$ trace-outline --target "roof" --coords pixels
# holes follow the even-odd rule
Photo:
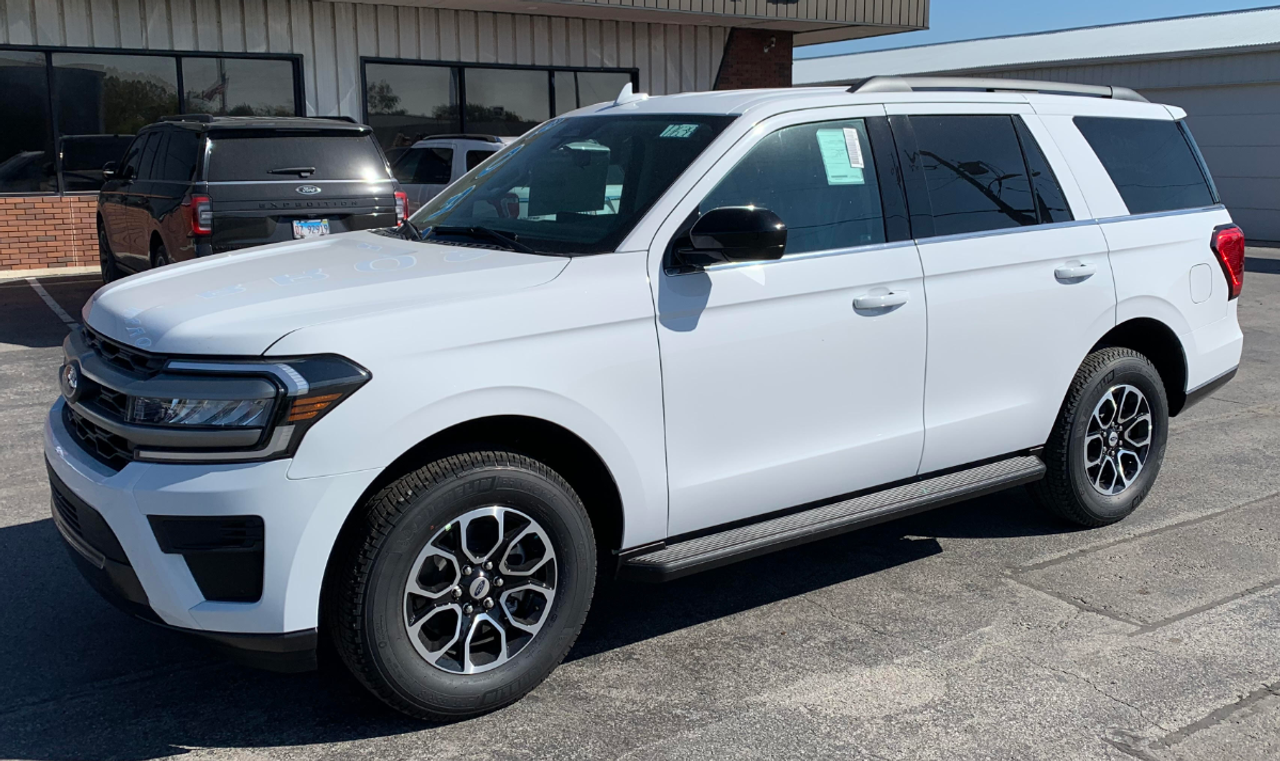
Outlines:
[[[145,129],[163,125],[169,125],[201,132],[212,130],[242,130],[300,129],[348,130],[359,133],[370,133],[371,128],[344,117],[322,118],[302,117],[254,116],[213,116],[205,114],[189,114],[163,117],[156,124],[148,125]]]
[[[1242,11],[1220,13],[1011,36],[794,60],[793,81],[797,85],[845,82],[878,75],[898,75],[1002,68],[1070,61],[1092,61],[1182,55],[1265,46],[1280,45],[1280,6]]]

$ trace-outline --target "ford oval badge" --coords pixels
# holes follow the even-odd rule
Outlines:
[[[313,185],[303,185],[297,187],[296,190],[299,194],[308,195],[313,195],[318,194],[322,191],[320,187]]]

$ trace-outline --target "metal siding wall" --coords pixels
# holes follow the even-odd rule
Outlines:
[[[653,94],[712,89],[727,37],[728,27],[590,20],[315,0],[0,0],[0,44],[70,46],[218,52],[294,53],[303,56],[303,76],[307,114],[361,116],[359,57],[366,56],[479,63],[639,68],[641,89]],[[928,5],[924,0],[894,0],[907,18]],[[759,1],[759,11],[778,14],[777,4]],[[890,3],[882,1],[876,16],[889,18]],[[734,13],[731,4],[716,4],[716,12]],[[711,7],[711,0],[693,0],[693,7]],[[816,4],[800,15],[820,10]],[[796,7],[781,11],[794,16]],[[669,7],[682,8],[678,0]]]

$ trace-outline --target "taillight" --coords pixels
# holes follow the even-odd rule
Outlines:
[[[1211,247],[1222,267],[1228,283],[1228,300],[1238,298],[1242,290],[1244,274],[1246,241],[1243,231],[1236,225],[1225,225],[1215,229],[1211,243]]]
[[[190,214],[191,234],[196,235],[210,235],[212,231],[212,220],[211,201],[209,197],[201,195],[193,195],[183,205],[190,208]]]
[[[395,201],[396,220],[397,224],[401,223],[408,217],[408,200],[406,191],[394,191]]]

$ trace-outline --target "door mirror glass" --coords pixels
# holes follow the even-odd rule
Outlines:
[[[113,179],[116,176],[118,164],[116,161],[107,161],[102,168],[102,176],[104,181]]]
[[[694,224],[688,233],[692,250],[680,250],[679,255],[686,263],[696,266],[727,262],[780,260],[785,249],[787,237],[787,227],[778,215],[768,209],[753,206],[715,208],[705,213]]]

